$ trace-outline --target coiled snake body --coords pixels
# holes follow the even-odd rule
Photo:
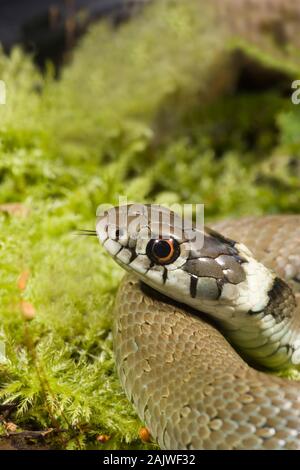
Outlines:
[[[117,367],[120,379],[128,397],[160,446],[165,449],[300,449],[300,383],[276,376],[264,370],[298,370],[300,361],[300,313],[299,309],[300,251],[300,216],[269,216],[216,224],[214,228],[223,234],[204,228],[203,246],[199,249],[187,239],[198,229],[193,228],[186,234],[173,234],[173,227],[179,225],[180,218],[169,212],[170,222],[166,223],[160,218],[169,211],[154,205],[154,212],[160,216],[159,221],[149,235],[149,221],[128,225],[121,222],[121,215],[132,206],[121,206],[104,214],[97,223],[97,233],[106,250],[126,269],[131,272],[123,281],[116,300],[114,338]],[[136,222],[138,211],[129,215],[129,222]],[[112,212],[118,216],[113,223],[108,219]],[[149,217],[148,206],[141,206]]]

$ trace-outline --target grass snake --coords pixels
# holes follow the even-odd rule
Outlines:
[[[136,206],[127,205],[108,210],[97,221],[96,232],[105,249],[128,272],[120,287],[115,304],[114,346],[118,373],[125,392],[156,441],[164,449],[300,449],[300,384],[296,381],[274,375],[277,370],[290,375],[300,367],[300,250],[300,215],[280,215],[246,218],[214,224],[213,229],[205,227],[201,231],[193,223],[188,230],[182,230],[182,217],[160,206]]]

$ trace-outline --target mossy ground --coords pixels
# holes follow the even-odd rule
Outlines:
[[[94,229],[96,207],[102,203],[118,203],[119,194],[138,201],[205,203],[206,219],[265,213],[300,212],[300,141],[299,136],[300,108],[292,105],[289,97],[274,85],[263,91],[229,91],[227,84],[227,59],[230,55],[228,32],[214,26],[210,11],[195,15],[195,1],[166,9],[160,5],[113,32],[108,25],[95,25],[78,47],[71,64],[67,65],[58,81],[52,79],[51,66],[44,76],[34,68],[30,59],[17,49],[8,57],[0,54],[0,78],[7,84],[7,104],[0,107],[0,203],[20,203],[21,213],[6,205],[0,212],[1,235],[0,398],[2,403],[16,403],[16,409],[10,419],[18,426],[17,430],[54,428],[56,432],[48,438],[50,445],[62,448],[153,448],[156,444],[142,442],[139,437],[140,422],[123,394],[115,372],[111,333],[113,300],[123,272],[103,252],[95,238],[75,236],[77,228]],[[96,439],[99,435],[111,436],[106,445]],[[25,287],[25,273],[30,273]]]

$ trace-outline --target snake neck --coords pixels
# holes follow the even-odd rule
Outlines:
[[[230,342],[238,349],[245,358],[271,370],[300,369],[300,312],[294,295],[290,287],[283,281],[275,276],[272,287],[268,293],[268,303],[261,311],[249,311],[247,315],[243,320],[239,327],[234,329],[230,326],[224,326],[225,333]]]

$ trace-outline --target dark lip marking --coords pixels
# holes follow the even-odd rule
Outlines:
[[[192,275],[191,274],[190,285],[190,294],[192,298],[194,298],[196,297],[197,289],[198,278],[196,276]]]
[[[156,264],[151,261],[149,267],[149,269],[148,267],[145,273],[146,276],[148,273]],[[141,256],[145,256],[147,255],[143,255]]]
[[[163,276],[163,283],[165,284],[167,280],[168,276],[168,271],[166,267],[164,267]]]
[[[131,256],[128,264],[132,263],[138,256],[134,249],[129,247],[126,248],[131,252]]]
[[[227,281],[225,279],[219,278],[217,280],[216,278],[217,286],[219,291],[219,295],[218,297],[219,299],[222,293],[222,289],[224,285]]]

